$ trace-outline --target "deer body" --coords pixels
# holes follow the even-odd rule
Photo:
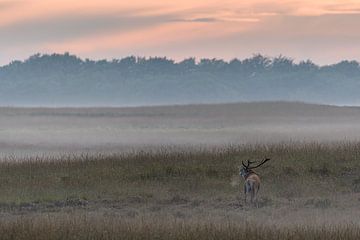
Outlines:
[[[245,179],[244,188],[245,204],[247,200],[247,195],[251,194],[250,195],[250,202],[252,203],[257,202],[257,194],[260,188],[260,179],[258,175],[255,173],[253,172],[248,174],[243,178]]]
[[[248,161],[250,160],[247,161],[247,165],[243,163],[242,162],[243,166],[240,170],[240,176],[241,176],[245,179],[244,186],[244,201],[246,205],[247,200],[247,196],[250,195],[250,201],[253,205],[255,202],[256,206],[258,206],[258,202],[257,195],[260,188],[260,183],[261,183],[259,175],[252,170],[252,169],[256,168],[260,166],[270,159],[266,159],[256,166],[251,167],[250,165],[255,162]]]

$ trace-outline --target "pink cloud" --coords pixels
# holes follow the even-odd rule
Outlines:
[[[24,58],[36,52],[63,52],[68,51],[85,56],[117,57],[110,54],[141,54],[180,56],[189,56],[244,57],[255,52],[275,54],[280,53],[294,57],[310,57],[323,62],[330,62],[335,60],[334,54],[323,54],[326,49],[344,49],[336,54],[342,58],[357,57],[352,52],[357,49],[358,32],[356,24],[359,20],[360,2],[355,0],[325,0],[321,1],[263,0],[201,0],[197,1],[189,0],[178,1],[156,0],[152,1],[144,0],[121,1],[105,0],[80,1],[66,0],[34,0],[18,1],[0,0],[1,19],[0,24],[0,46],[6,49],[0,61],[3,65],[14,58]]]

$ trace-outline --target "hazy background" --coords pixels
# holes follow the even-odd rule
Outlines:
[[[274,102],[262,103],[256,103],[201,105],[125,108],[62,108],[58,109],[30,108],[24,109],[0,108],[0,137],[1,155],[6,156],[22,156],[75,154],[86,153],[114,153],[127,152],[141,149],[149,151],[164,147],[168,149],[176,145],[178,150],[182,145],[186,149],[215,146],[219,147],[231,144],[257,144],[287,142],[308,142],[319,141],[323,142],[359,140],[360,128],[358,121],[360,117],[360,109],[351,107],[339,107],[296,103]]]
[[[293,59],[283,56],[270,58],[259,54],[250,58],[225,61],[221,59],[189,58],[177,62],[171,59],[156,57],[147,58],[130,56],[119,59],[94,61],[90,59],[81,59],[76,56],[67,53],[46,55],[36,54],[24,61],[15,61],[0,68],[0,106],[46,106],[50,107],[69,106],[122,106],[163,105],[205,103],[249,102],[254,101],[297,101],[341,105],[358,105],[360,101],[360,67],[357,61],[342,61],[336,64],[320,66],[315,64],[309,60],[296,63]]]
[[[300,101],[340,105],[358,105],[360,101],[357,94],[360,90],[359,46],[360,34],[357,24],[360,19],[360,2],[356,0],[293,1],[265,0],[242,1],[238,0],[201,0],[196,2],[185,0],[180,2],[135,0],[130,2],[106,0],[81,1],[59,0],[0,0],[0,85],[0,106],[125,106],[264,101]]]
[[[329,105],[360,105],[360,77],[359,56],[360,52],[358,23],[360,19],[360,2],[355,0],[293,1],[259,0],[246,1],[234,0],[210,0],[171,2],[163,0],[148,1],[136,0],[130,2],[106,0],[81,1],[59,0],[0,0],[0,107],[0,140],[3,154],[26,153],[106,151],[111,152],[146,145],[180,144],[195,145],[284,141],[309,141],[356,140],[358,135],[358,108],[324,106]],[[118,107],[186,104],[191,106],[123,108],[108,108]],[[324,105],[310,105],[284,102],[310,102]],[[259,103],[225,104],[224,103],[255,102]],[[196,105],[192,104],[218,104],[214,105]],[[50,109],[36,107],[56,107]]]

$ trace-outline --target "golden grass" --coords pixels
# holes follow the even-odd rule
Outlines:
[[[101,198],[111,198],[118,199],[124,196],[144,193],[163,192],[170,188],[177,188],[179,193],[184,194],[190,193],[206,194],[210,189],[220,195],[232,195],[238,192],[237,188],[232,187],[230,183],[233,178],[238,179],[238,168],[242,160],[270,157],[271,161],[258,170],[266,187],[261,190],[271,196],[288,198],[306,196],[316,196],[331,193],[335,190],[349,192],[360,190],[360,179],[356,173],[360,170],[360,143],[342,143],[329,144],[311,143],[297,143],[266,145],[248,145],[193,149],[188,151],[183,148],[162,148],[152,151],[140,151],[125,154],[68,156],[51,158],[6,159],[0,163],[0,203],[17,203],[39,201],[50,201],[66,199],[72,197],[93,200]],[[309,188],[309,183],[316,184],[317,189]]]
[[[27,240],[35,239],[39,240],[56,239],[76,240],[87,239],[105,240],[116,239],[191,239],[223,239],[229,240],[233,239],[260,240],[296,239],[317,240],[351,240],[359,239],[360,235],[360,227],[356,225],[332,226],[306,226],[278,227],[275,225],[261,225],[254,223],[215,222],[209,221],[204,222],[198,221],[185,222],[180,220],[170,219],[157,220],[143,219],[136,221],[110,217],[78,215],[61,215],[56,216],[46,215],[48,216],[26,217],[17,218],[0,223],[0,231],[1,239],[6,240],[10,239]]]
[[[0,163],[0,208],[2,212],[0,226],[0,239],[249,239],[359,239],[360,229],[358,224],[351,224],[351,216],[342,223],[311,226],[305,217],[303,224],[281,225],[267,223],[263,225],[261,219],[265,214],[268,219],[285,214],[291,219],[291,213],[305,209],[309,212],[316,211],[320,214],[330,208],[338,208],[332,198],[338,193],[351,195],[360,192],[359,163],[360,143],[343,142],[323,144],[315,143],[289,143],[269,145],[251,145],[193,148],[189,149],[175,147],[161,148],[151,151],[138,151],[127,154],[67,156],[51,158],[5,159]],[[245,159],[260,159],[270,157],[271,161],[258,170],[263,182],[261,190],[261,209],[239,208],[238,204],[240,191],[237,166]],[[357,199],[350,199],[350,206],[357,206]],[[218,214],[225,215],[218,219],[212,218]],[[140,217],[152,213],[153,217]],[[284,203],[288,204],[288,209],[283,208]],[[227,214],[236,216],[227,218]],[[249,220],[245,219],[250,216],[254,216]],[[106,211],[98,210],[106,207]],[[234,219],[241,219],[240,223]]]

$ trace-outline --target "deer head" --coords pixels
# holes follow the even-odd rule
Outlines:
[[[255,161],[253,161],[247,160],[247,161],[246,165],[243,160],[242,163],[242,167],[240,169],[240,174],[243,178],[244,177],[250,173],[254,171],[251,170],[259,167],[271,159],[267,158],[266,158],[258,164],[254,166],[251,165],[255,163]]]

